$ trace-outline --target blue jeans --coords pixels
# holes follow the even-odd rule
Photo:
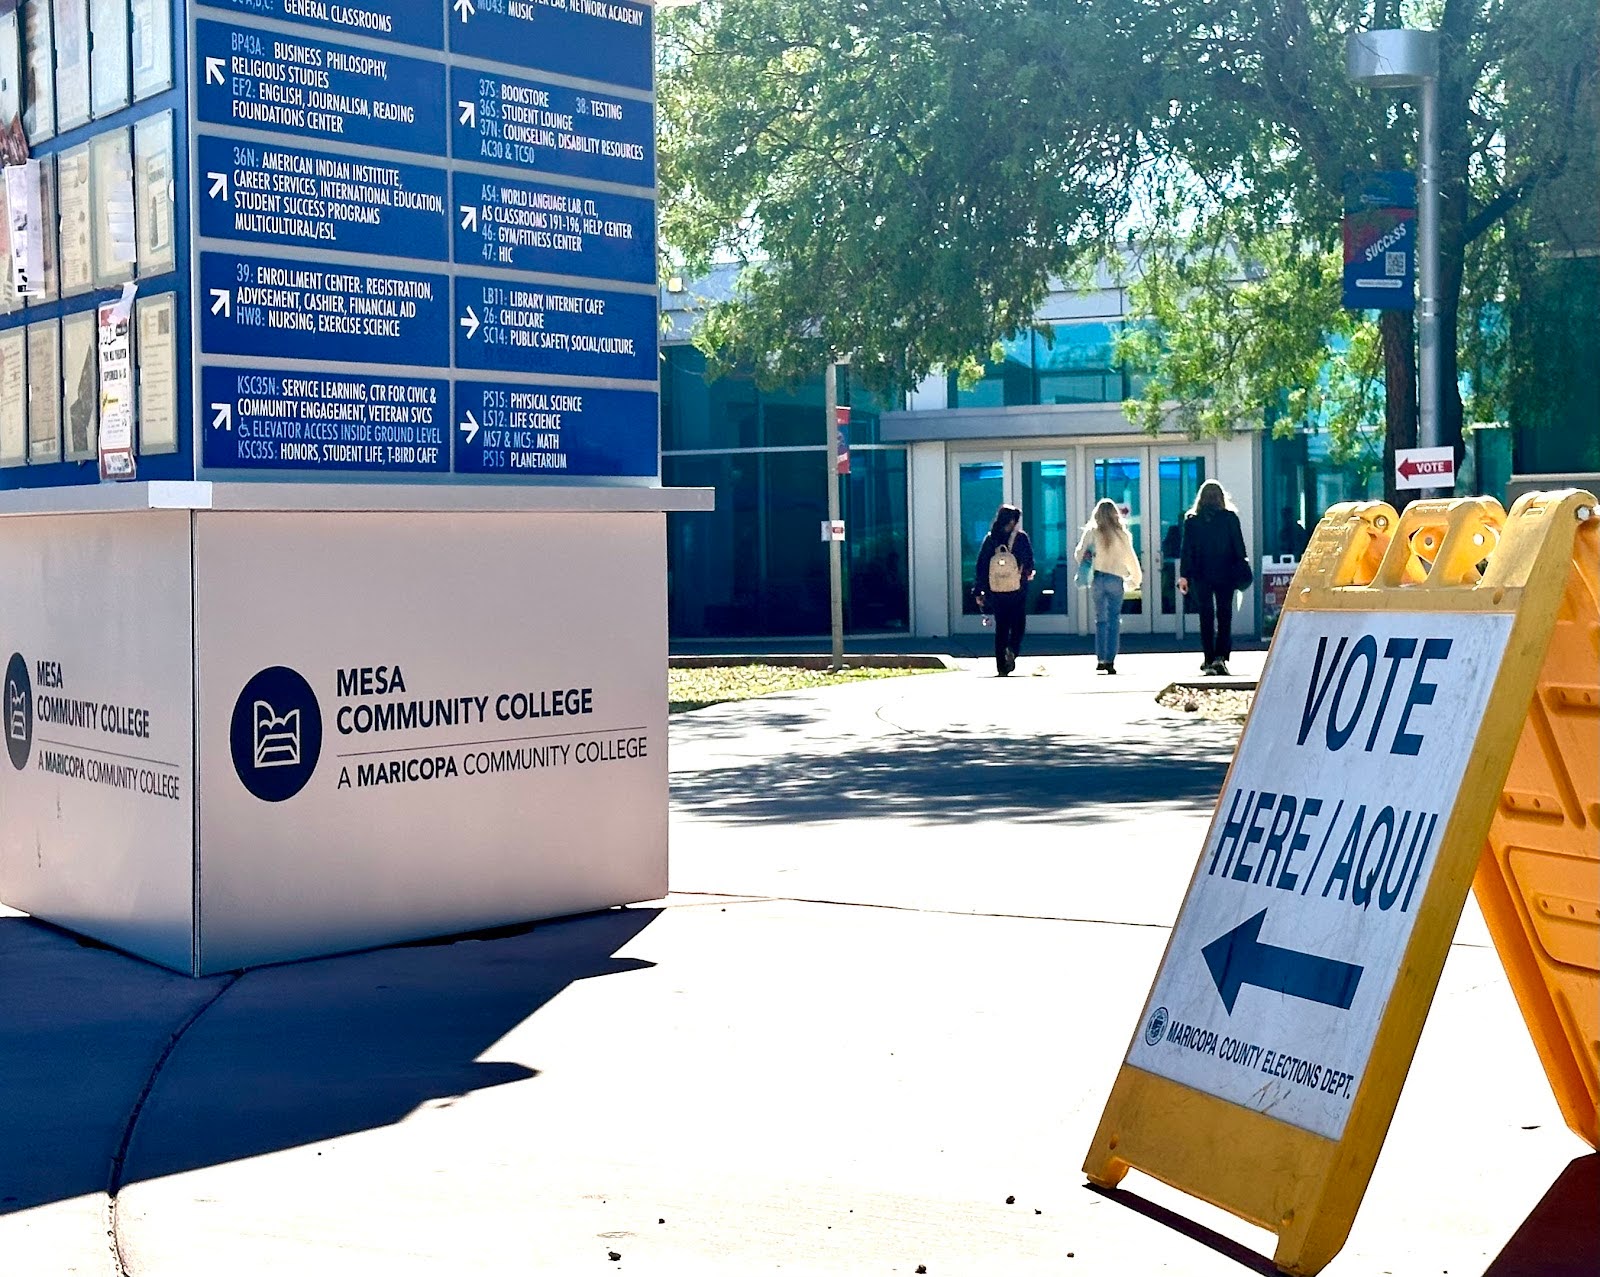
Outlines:
[[[1094,605],[1097,662],[1104,664],[1113,663],[1117,655],[1120,633],[1120,621],[1124,590],[1124,580],[1120,575],[1095,570],[1091,582],[1091,593]]]

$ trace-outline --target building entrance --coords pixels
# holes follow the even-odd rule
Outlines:
[[[1130,445],[1125,439],[1108,446],[1073,441],[1060,446],[952,451],[949,458],[951,527],[950,621],[952,634],[981,634],[982,620],[974,599],[976,557],[1000,503],[1018,504],[1034,548],[1036,577],[1029,587],[1028,625],[1039,633],[1091,633],[1094,622],[1087,587],[1079,585],[1072,557],[1082,527],[1099,498],[1108,497],[1120,506],[1145,573],[1141,589],[1129,589],[1124,601],[1123,630],[1134,633],[1183,633],[1186,623],[1176,585],[1182,516],[1215,463],[1211,445]]]

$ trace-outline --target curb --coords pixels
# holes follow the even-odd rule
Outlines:
[[[1164,687],[1158,696],[1174,691],[1182,690],[1211,691],[1227,690],[1234,691],[1256,691],[1259,680],[1239,677],[1204,677],[1199,679],[1174,681]]]

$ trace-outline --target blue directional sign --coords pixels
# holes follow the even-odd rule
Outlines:
[[[456,276],[456,365],[468,369],[649,380],[657,379],[657,300],[654,294],[618,293]]]
[[[655,283],[655,205],[649,199],[558,187],[472,173],[455,173],[453,202],[455,258],[458,262],[601,279]]]
[[[194,296],[199,387],[193,414],[203,468],[219,471],[482,476],[513,481],[658,474],[659,427],[654,114],[653,6],[641,0],[198,0],[186,72],[195,114],[193,189]]]
[[[456,390],[456,472],[508,476],[557,475],[654,475],[657,469],[658,401],[655,392],[505,383],[458,382]]]
[[[199,409],[205,466],[218,468],[393,472],[443,472],[449,470],[450,383],[435,379],[360,376],[287,369],[266,370],[208,367],[203,373]]]
[[[652,15],[649,6],[612,0],[453,0],[449,34],[452,52],[548,72],[645,89],[652,88]]]
[[[199,223],[202,236],[442,261],[448,259],[446,171],[439,169],[377,161],[345,155],[201,135],[198,143]]]
[[[443,49],[444,5],[438,0],[354,0],[350,3],[339,3],[328,0],[198,0],[201,4],[291,23],[299,23],[436,50]]]
[[[449,283],[448,276],[363,268],[310,261],[286,261],[207,252],[200,255],[201,350],[208,353],[360,363],[446,366],[448,361]]]
[[[202,122],[291,133],[302,139],[325,139],[434,155],[445,153],[444,66],[435,62],[284,36],[276,32],[209,21],[198,21],[192,74]]]
[[[566,176],[597,179],[646,187],[654,186],[654,113],[650,103],[533,80],[517,79],[455,66],[450,82],[452,155],[457,159],[504,164]]]

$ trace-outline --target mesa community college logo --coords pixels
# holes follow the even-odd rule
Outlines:
[[[33,699],[31,681],[26,662],[20,653],[14,653],[7,664],[3,693],[4,728],[7,751],[14,768],[21,770],[26,768],[31,751],[33,724]]]
[[[319,758],[322,740],[322,722],[318,703],[310,684],[297,672],[285,666],[272,666],[258,672],[247,682],[236,700],[230,724],[230,742],[233,764],[242,783],[255,796],[267,802],[280,802],[298,793],[310,779]]]

